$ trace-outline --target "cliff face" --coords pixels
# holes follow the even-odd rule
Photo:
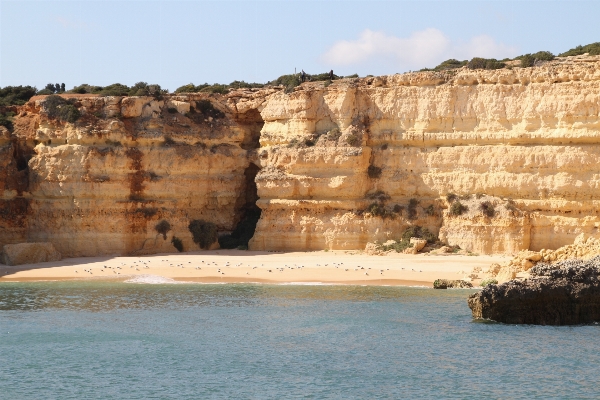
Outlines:
[[[240,219],[239,211],[244,205],[248,183],[245,174],[262,125],[259,114],[238,112],[234,105],[237,100],[254,101],[256,97],[252,91],[235,98],[209,98],[201,95],[175,96],[159,100],[151,98],[89,97],[79,96],[75,105],[83,115],[76,123],[66,123],[48,117],[43,98],[31,100],[16,118],[12,141],[5,140],[0,144],[2,203],[0,242],[49,241],[65,256],[88,256],[102,254],[137,254],[173,251],[171,236],[180,237],[186,250],[197,249],[188,228],[190,220],[201,219],[215,223],[220,231],[230,231]],[[171,230],[163,237],[154,227],[164,219],[170,224]]]
[[[393,239],[409,225],[426,226],[450,244],[475,252],[486,253],[512,252],[522,249],[556,248],[572,241],[580,233],[597,234],[599,222],[597,211],[599,176],[597,170],[600,152],[596,143],[600,135],[600,60],[597,56],[557,60],[536,68],[488,71],[463,69],[440,73],[427,72],[336,82],[328,87],[308,85],[290,95],[278,93],[271,96],[262,113],[265,123],[261,136],[261,171],[257,178],[262,216],[251,247],[263,249],[286,249],[363,248],[367,241]],[[460,195],[468,211],[461,215],[451,215],[445,196],[450,193]],[[392,214],[389,218],[374,217],[366,211],[374,202],[368,194],[385,199],[379,203]],[[493,217],[488,217],[479,209],[484,201],[491,203]],[[336,128],[342,134],[335,140]]]
[[[0,244],[24,241],[51,241],[63,255],[128,254],[172,251],[171,235],[181,238],[186,249],[197,249],[187,227],[192,218],[215,222],[220,232],[231,232],[253,200],[255,181],[262,213],[249,248],[267,250],[363,249],[368,241],[395,239],[411,224],[428,228],[449,244],[480,253],[512,252],[524,249],[556,248],[569,243],[579,234],[597,235],[600,221],[597,211],[600,198],[599,147],[595,144],[600,138],[600,57],[573,57],[560,59],[534,68],[490,71],[465,69],[335,81],[330,85],[307,83],[288,94],[279,89],[231,92],[227,96],[198,94],[155,98],[80,97],[76,100],[83,117],[72,125],[48,117],[41,97],[18,109],[14,132],[0,134]],[[163,218],[173,226],[166,239],[153,228]],[[451,192],[467,210],[458,215],[446,197]]]

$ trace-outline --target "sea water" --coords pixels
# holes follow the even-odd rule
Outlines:
[[[78,282],[0,283],[0,399],[194,399],[217,398],[242,399],[306,399],[497,398],[599,398],[600,347],[599,326],[552,327],[507,325],[473,320],[465,299],[473,290],[438,290],[404,287],[231,284],[225,285]]]

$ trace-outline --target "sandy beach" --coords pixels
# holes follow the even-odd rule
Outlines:
[[[25,281],[103,279],[155,283],[167,282],[171,280],[210,283],[238,283],[245,282],[268,283],[303,283],[431,286],[435,279],[460,279],[471,272],[474,267],[486,268],[492,263],[505,261],[508,256],[429,255],[425,254],[414,255],[396,254],[384,256],[370,256],[356,251],[331,251],[278,253],[231,250],[209,251],[127,257],[92,257],[64,259],[56,262],[11,266],[0,265],[0,281]]]

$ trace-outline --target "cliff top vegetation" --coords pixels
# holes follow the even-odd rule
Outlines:
[[[36,95],[69,94],[96,94],[102,96],[151,96],[159,98],[164,94],[170,93],[168,89],[162,89],[160,85],[143,82],[139,82],[130,87],[120,83],[116,83],[106,86],[99,86],[87,84],[82,84],[74,87],[70,90],[66,90],[64,83],[49,83],[41,90],[31,86],[7,86],[0,89],[0,107],[5,107],[25,104],[30,98]],[[465,67],[472,69],[486,69],[490,70],[508,67],[533,67],[539,62],[552,61],[556,56],[548,51],[539,51],[535,53],[528,53],[509,59],[498,60],[475,57],[469,60],[448,59],[433,68],[424,68],[419,71],[439,71],[452,70]],[[300,73],[283,75],[266,83],[251,83],[236,80],[228,84],[215,83],[211,84],[207,83],[197,85],[190,83],[177,88],[173,93],[216,93],[225,94],[234,89],[251,88],[261,88],[269,86],[284,86],[288,92],[301,83]],[[583,46],[579,45],[557,56],[559,57],[576,56],[585,54],[594,55],[600,55],[600,41]],[[317,74],[306,74],[306,81],[325,81],[325,85],[331,82],[329,73],[319,73]],[[357,74],[346,76],[333,75],[333,79],[350,78],[358,78]],[[1,112],[6,116],[6,112]]]

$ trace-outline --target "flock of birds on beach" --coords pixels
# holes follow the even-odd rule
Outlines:
[[[134,268],[137,272],[146,269],[150,269],[150,260],[146,261],[140,259],[136,261],[133,261],[131,265],[122,262],[116,267],[104,265],[100,267],[100,272],[107,272],[111,269],[114,275],[121,275],[121,272],[126,272],[128,266],[130,270]],[[335,263],[330,264],[337,269],[343,268],[345,272],[352,270],[357,271],[364,271],[364,276],[370,276],[368,271],[373,268],[357,265],[353,267],[346,268],[343,262]],[[225,276],[225,272],[221,270],[218,263],[214,261],[208,261],[200,260],[201,266],[199,265],[194,267],[195,270],[202,270],[202,266],[207,267],[217,267],[217,274]],[[273,270],[281,272],[287,270],[301,270],[305,268],[305,265],[299,265],[294,263],[293,265],[284,264],[284,267],[279,267],[267,269],[267,273],[272,273]],[[259,265],[251,266],[250,264],[236,263],[233,267],[251,267],[254,270],[258,269]],[[180,268],[186,268],[183,263],[173,264],[175,263],[169,263],[169,267]],[[84,272],[93,275],[92,267],[88,269],[83,269]],[[329,267],[328,263],[323,265],[316,263],[315,267]],[[226,261],[223,267],[232,267],[230,262]],[[379,274],[383,275],[385,269],[379,269]],[[170,259],[160,259],[161,262],[166,263]],[[190,260],[187,264],[193,264]],[[264,264],[260,264],[260,267],[264,267]],[[414,269],[410,269],[414,272],[418,272]],[[245,275],[251,275],[247,271]],[[74,273],[79,273],[76,269]],[[385,270],[389,271],[389,267]],[[422,270],[417,271],[422,273]]]

